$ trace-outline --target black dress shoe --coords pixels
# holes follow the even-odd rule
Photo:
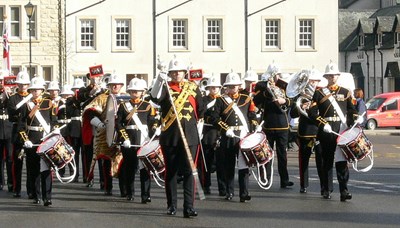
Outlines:
[[[219,194],[219,196],[226,196],[226,192],[224,192],[220,191]]]
[[[176,215],[176,207],[172,206],[168,208],[167,211],[167,215]]]
[[[15,192],[17,193],[14,193],[13,197],[16,198],[20,198],[21,196],[20,192]]]
[[[142,205],[143,204],[150,203],[151,201],[151,197],[147,197],[147,198],[141,200]]]
[[[307,193],[307,189],[305,188],[301,188],[300,191],[300,193]]]
[[[205,188],[204,193],[206,195],[210,195],[211,193],[210,188]]]
[[[281,183],[280,187],[283,188],[285,188],[290,187],[294,185],[294,183],[290,181],[286,182]]]
[[[249,201],[251,200],[251,196],[250,195],[246,195],[248,196],[240,197],[240,202],[244,202]]]
[[[46,200],[48,199],[44,200],[44,206],[51,206],[52,205],[52,201],[50,200]]]
[[[231,201],[233,198],[233,194],[231,193],[229,194],[227,194],[225,198],[226,200]]]
[[[127,198],[128,201],[133,201],[133,199],[132,195],[128,195]]]
[[[3,186],[4,185],[0,184],[0,190],[3,190]]]
[[[106,196],[112,196],[112,191],[105,191],[104,194]]]
[[[184,209],[183,214],[185,218],[195,217],[199,214],[192,208],[187,208],[189,209]]]
[[[331,196],[330,191],[324,191],[323,194],[323,198],[326,199],[331,199]]]
[[[33,204],[40,204],[41,202],[41,200],[39,199],[34,199]]]
[[[28,199],[35,199],[35,196],[31,193],[28,194]]]
[[[13,192],[13,185],[11,184],[12,185],[8,185],[8,192]]]
[[[341,193],[340,197],[340,201],[344,202],[344,201],[352,199],[352,194],[346,191],[345,191]]]

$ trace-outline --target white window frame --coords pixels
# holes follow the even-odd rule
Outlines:
[[[222,16],[204,16],[203,19],[203,51],[206,52],[219,52],[224,51],[224,46],[225,42],[224,38],[225,30],[224,22],[225,24],[225,18]],[[219,26],[219,39],[220,45],[218,46],[211,46],[207,43],[209,43],[209,32],[208,28],[209,28],[208,22],[210,21],[219,21],[220,25]]]
[[[174,52],[188,52],[190,49],[190,41],[189,37],[190,31],[190,22],[189,17],[185,16],[173,16],[169,17],[169,51]],[[186,22],[184,36],[185,34],[185,45],[183,46],[174,46],[174,21],[184,21]]]
[[[262,17],[261,30],[261,48],[263,52],[271,52],[282,51],[282,18],[278,17]],[[279,43],[275,46],[268,46],[266,45],[267,39],[266,40],[267,33],[266,31],[267,21],[277,21],[278,25],[277,26],[277,31],[276,35],[277,37],[276,42]]]
[[[358,35],[359,41],[359,47],[364,47],[365,45],[365,35],[364,34],[360,34]]]
[[[316,51],[316,33],[317,35],[316,26],[316,21],[315,17],[311,16],[303,16],[301,17],[297,17],[296,20],[296,51]],[[301,25],[301,21],[311,21],[312,23],[311,30],[311,35],[309,30],[305,33],[301,31],[300,30],[300,26],[302,26],[304,25]],[[311,39],[311,45],[301,45],[300,43],[301,41],[300,36],[305,34],[306,35],[310,35],[311,36],[310,41]]]
[[[24,23],[22,21],[22,7],[14,5],[10,6],[9,7],[9,12],[8,14],[7,9],[5,13],[7,13],[8,17],[8,21],[10,28],[10,33],[9,38],[16,38],[21,39],[22,36],[28,37],[26,32],[25,36],[22,32],[23,31],[22,28]],[[19,10],[19,16],[18,21],[13,21],[11,15],[11,8],[18,8]],[[14,24],[18,24],[19,26],[18,30],[19,30],[17,35],[13,34],[13,27],[12,25]],[[26,16],[26,13],[25,14]]]
[[[134,20],[132,17],[126,16],[113,16],[112,19],[112,52],[130,52],[134,51],[134,47],[133,43],[134,39],[134,34],[133,30],[134,26]],[[129,32],[128,33],[128,46],[117,46],[117,21],[120,21],[118,20],[128,21]]]
[[[376,40],[377,38],[376,43],[375,45],[378,47],[381,47],[382,46],[383,34],[384,33],[378,32],[376,35]]]
[[[98,30],[98,21],[97,17],[91,17],[87,16],[89,17],[81,17],[77,18],[77,27],[76,25],[77,31],[76,40],[77,52],[97,52]],[[92,21],[94,22],[93,27],[94,27],[93,36],[93,47],[91,47],[81,46],[81,29],[82,21]]]

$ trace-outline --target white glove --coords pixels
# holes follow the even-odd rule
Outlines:
[[[131,144],[130,140],[125,140],[122,145],[124,148],[130,148]]]
[[[166,81],[168,79],[168,75],[166,73],[162,72],[160,72],[157,78],[157,80],[162,81]]]
[[[60,132],[60,128],[56,127],[58,128],[54,128],[53,131],[54,134],[62,134]]]
[[[91,125],[99,129],[105,129],[106,127],[104,123],[102,122],[101,121],[98,117],[94,117],[90,122]]]
[[[161,133],[161,128],[159,127],[157,127],[154,134],[157,136],[159,136]]]
[[[262,130],[262,125],[261,124],[257,126],[255,130],[255,132],[261,132]]]
[[[27,148],[32,148],[33,147],[33,143],[29,140],[24,142],[24,147]]]
[[[364,117],[363,116],[359,116],[356,121],[356,124],[361,124],[359,125],[363,124],[364,120]]]
[[[228,129],[226,132],[226,136],[230,138],[234,138],[235,137],[235,133],[234,133],[233,129]]]
[[[329,123],[328,123],[324,125],[323,131],[327,133],[332,133],[333,132],[331,127]]]

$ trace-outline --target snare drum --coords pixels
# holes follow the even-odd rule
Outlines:
[[[74,149],[69,145],[61,135],[57,134],[51,136],[41,143],[37,149],[36,153],[44,160],[49,167],[51,167],[57,171],[62,168],[73,160],[75,153]]]
[[[158,174],[164,172],[165,170],[164,158],[162,152],[161,147],[159,144],[159,140],[154,140],[149,143],[144,144],[142,148],[138,150],[138,154],[137,155],[147,170],[153,173],[154,174]]]
[[[337,144],[341,149],[345,156],[349,163],[350,162],[359,161],[363,159],[372,152],[372,144],[368,138],[366,136],[363,131],[360,127],[356,127],[354,128],[346,131],[341,134],[337,139]]]
[[[269,145],[266,136],[263,132],[256,132],[248,135],[240,141],[240,151],[242,152],[246,162],[248,166],[261,165],[262,165],[268,162],[272,159],[274,153],[270,146]]]

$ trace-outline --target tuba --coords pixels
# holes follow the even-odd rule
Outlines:
[[[283,91],[283,89],[277,86],[274,81],[275,75],[272,75],[268,78],[267,83],[267,87],[266,87],[269,93],[272,95],[274,101],[275,99],[281,98],[285,99],[286,97]],[[283,104],[285,105],[279,105],[278,107],[283,113],[287,112],[288,108],[287,105]]]
[[[303,71],[296,74],[295,75],[289,82],[287,87],[286,94],[289,98],[293,98],[299,95],[295,103],[300,113],[307,117],[308,117],[308,115],[306,111],[309,107],[309,104],[306,108],[302,108],[304,103],[308,103],[310,104],[316,88],[317,87],[310,84],[310,77],[312,73],[311,71],[303,70]]]

